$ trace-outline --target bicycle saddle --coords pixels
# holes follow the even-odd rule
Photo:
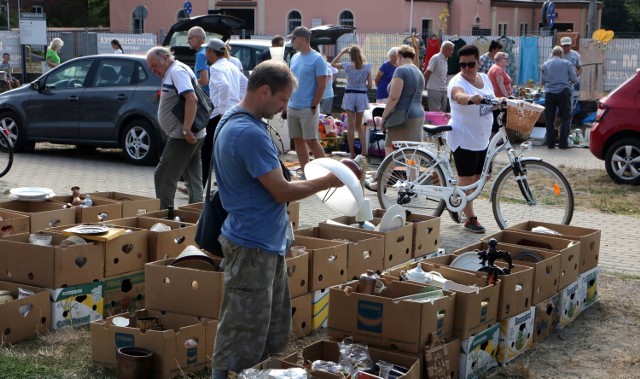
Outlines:
[[[428,133],[434,135],[444,132],[452,130],[452,126],[448,125],[441,125],[437,126],[427,125],[423,125],[423,130]]]

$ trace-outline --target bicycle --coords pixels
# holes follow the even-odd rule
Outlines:
[[[539,158],[523,156],[523,151],[531,149],[531,144],[516,132],[507,129],[504,120],[506,112],[503,105],[496,99],[484,103],[502,106],[499,120],[502,124],[490,142],[480,179],[474,183],[466,186],[459,186],[450,163],[451,150],[443,137],[445,132],[452,130],[450,125],[434,126],[426,125],[422,127],[436,142],[435,153],[428,148],[433,143],[401,141],[394,142],[395,151],[384,159],[373,178],[378,184],[377,193],[380,204],[385,209],[394,204],[399,204],[416,212],[440,217],[445,208],[451,213],[452,218],[457,222],[456,213],[462,211],[466,204],[480,195],[489,179],[491,166],[498,153],[504,151],[509,159],[509,164],[498,173],[490,191],[490,200],[494,217],[499,227],[503,229],[509,225],[530,220],[569,224],[572,218],[574,209],[574,196],[568,180],[557,168]],[[511,141],[521,145],[514,147]]]
[[[9,129],[0,125],[0,177],[2,177],[8,173],[11,168],[13,161],[13,143],[9,135]]]

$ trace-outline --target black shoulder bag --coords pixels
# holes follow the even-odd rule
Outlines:
[[[212,154],[209,170],[210,174],[207,182],[203,207],[198,221],[196,234],[194,240],[199,247],[219,257],[223,257],[222,247],[218,240],[221,233],[222,226],[228,215],[222,204],[218,189],[211,190],[211,186],[213,174],[212,172],[214,159],[214,154]],[[254,117],[245,112],[240,111],[228,117],[224,122],[217,127],[218,133],[220,133],[221,128],[231,119],[240,115],[248,115]],[[291,174],[281,161],[280,162],[284,177],[287,181],[291,181]],[[213,146],[215,146],[215,137]]]
[[[196,114],[192,125],[191,130],[194,134],[197,133],[206,127],[211,117],[214,107],[210,98],[197,84],[189,72],[190,79],[196,95],[198,102]],[[184,120],[185,106],[185,100],[184,96],[179,96],[179,100],[172,110],[173,115],[181,122]]]

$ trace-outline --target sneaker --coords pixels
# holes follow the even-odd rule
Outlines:
[[[476,233],[485,233],[485,228],[478,222],[477,217],[471,217],[465,222],[464,227],[464,229],[471,232]]]

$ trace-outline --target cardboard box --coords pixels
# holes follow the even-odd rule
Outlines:
[[[537,343],[542,341],[550,335],[556,328],[556,324],[558,323],[559,313],[559,295],[555,294],[554,296],[535,305],[536,308],[535,313],[535,320],[533,342]]]
[[[92,359],[94,364],[101,366],[115,369],[117,349],[121,347],[135,346],[147,349],[154,353],[152,372],[152,378],[170,379],[183,373],[192,373],[202,371],[211,362],[217,326],[217,320],[204,320],[197,317],[149,310],[141,310],[132,315],[126,314],[118,315],[129,319],[129,327],[120,327],[113,324],[113,316],[103,320],[91,323],[91,337]],[[148,330],[143,333],[136,326],[137,317],[158,317],[160,325],[164,325],[166,330]]]
[[[68,238],[57,231],[47,231],[46,234],[52,235],[52,246],[46,246],[36,245],[29,243],[29,233],[6,236],[0,242],[0,280],[8,281],[46,288],[58,288],[77,285],[85,283],[102,281],[104,277],[104,252],[99,243],[95,242],[64,247],[59,246],[61,241]]]
[[[600,267],[596,267],[581,274],[579,278],[580,285],[581,301],[581,306],[580,313],[581,313],[588,308],[594,304],[599,300],[599,295],[598,290],[600,279]]]
[[[203,208],[204,204],[204,202],[196,202],[198,203],[193,203],[182,206],[179,207],[178,210],[182,210],[194,213],[200,214]]]
[[[415,263],[416,262],[420,262],[424,260],[424,259],[437,257],[446,255],[446,252],[444,248],[439,248],[437,251],[419,256],[414,258]]]
[[[98,197],[93,198],[92,194],[88,194],[92,196],[93,205],[90,207],[73,206],[72,208],[76,213],[76,223],[97,223],[95,222],[115,219],[122,218],[122,206],[118,202],[111,200]],[[72,203],[73,199],[73,196],[53,196],[49,201],[63,205]],[[83,200],[86,195],[82,195]]]
[[[121,204],[121,217],[125,218],[129,217],[133,217],[160,210],[160,200],[158,199],[137,195],[113,191],[107,191],[103,192],[90,193],[92,199],[97,197],[115,201]]]
[[[484,238],[483,241],[489,241],[492,237],[504,243],[531,247],[548,250],[557,253],[561,255],[560,272],[558,288],[564,288],[569,284],[576,281],[579,275],[580,261],[580,242],[578,241],[544,234],[532,233],[510,230],[504,230],[493,235]]]
[[[343,286],[330,288],[329,318],[327,328],[327,333],[330,337],[341,339],[350,336],[357,342],[364,342],[370,345],[386,348],[394,348],[411,353],[420,353],[433,332],[441,338],[449,337],[454,326],[454,309],[457,294],[446,292],[444,297],[437,299],[432,302],[420,302],[394,299],[409,295],[418,294],[425,291],[425,287],[408,282],[401,282],[397,281],[389,283],[379,296],[360,293],[355,292],[357,281],[353,281]],[[348,286],[354,291],[350,294],[344,292]]]
[[[580,291],[580,281],[577,280],[568,286],[562,289],[559,293],[559,320],[556,326],[557,329],[562,329],[569,324],[579,316],[581,309],[582,297]]]
[[[436,217],[418,214],[416,213],[412,213],[407,215],[406,219],[407,223],[413,224],[412,247],[412,256],[413,258],[438,251],[438,245],[440,233],[440,226],[441,222],[440,217]],[[377,209],[372,212],[375,218],[382,218],[385,212],[383,209]]]
[[[372,231],[364,231],[379,236],[384,236],[384,259],[383,268],[390,268],[396,266],[409,260],[413,257],[412,251],[413,243],[413,225],[408,223],[400,228],[386,232]],[[331,220],[333,221],[347,225],[356,223],[355,217],[341,216]],[[324,223],[320,223],[320,226],[335,228],[342,230],[353,230],[354,228],[346,226],[345,227],[337,225]],[[380,224],[380,219],[373,219],[371,222],[375,225]]]
[[[534,269],[528,266],[521,265],[516,261],[509,275],[498,275],[502,282],[500,292],[500,296],[498,310],[498,321],[505,320],[521,313],[529,309],[533,303],[532,299],[534,279]],[[447,257],[452,260],[459,254],[470,251],[479,250],[486,250],[490,247],[487,242],[481,242],[457,250],[452,255],[434,258],[432,260],[439,260],[440,263],[446,261]],[[502,267],[507,267],[504,261],[499,260],[495,263]],[[509,252],[512,257],[511,251],[508,250],[509,246],[504,248],[497,248],[500,250]]]
[[[347,278],[347,245],[342,242],[329,241],[321,239],[308,237],[297,235],[293,243],[294,246],[304,246],[309,254],[309,290],[314,291],[345,282]]]
[[[459,359],[461,347],[461,341],[458,339],[453,339],[453,340],[446,342],[445,345],[447,349],[447,356],[449,360],[451,372],[449,376],[451,378],[459,378]]]
[[[292,257],[290,251],[286,258],[288,281],[288,285],[291,298],[299,297],[309,292],[309,253],[305,251],[296,257]]]
[[[322,290],[317,290],[311,293],[312,295],[312,329],[316,330],[322,327],[327,327],[327,324],[329,312],[329,307],[330,293],[329,289],[320,289]]]
[[[297,229],[299,228],[300,220],[300,203],[301,202],[298,201],[294,202],[290,202],[288,205],[287,209],[287,213],[289,217],[289,221],[292,223],[293,229]]]
[[[178,209],[173,211],[173,215],[174,217],[172,221],[184,222],[185,223],[197,224],[200,214],[192,211],[187,211]],[[168,219],[168,210],[164,209],[159,211],[147,213],[139,217],[148,218],[166,220]],[[159,220],[155,222],[160,222]]]
[[[511,226],[506,229],[511,230],[521,230],[531,232],[531,229],[540,226],[556,231],[560,233],[560,237],[580,241],[580,267],[579,272],[583,273],[597,266],[598,265],[601,236],[601,230],[574,226],[540,222],[536,221],[530,221]]]
[[[9,210],[29,216],[30,228],[30,232],[35,232],[56,226],[74,224],[76,221],[76,211],[73,209],[63,209],[61,204],[49,201],[41,202],[30,202],[15,200],[12,201],[0,202],[0,209]]]
[[[160,220],[151,218],[139,217],[130,217],[127,218],[108,221],[112,225],[118,225],[148,230],[148,261],[153,262],[161,259],[177,257],[188,245],[196,245],[194,238],[198,227],[194,224],[169,220]],[[150,230],[156,223],[161,223],[170,227],[172,230],[163,231],[159,232]]]
[[[292,330],[295,337],[300,338],[309,335],[312,330],[312,294],[309,293],[299,297],[291,299],[292,323]]]
[[[508,363],[532,346],[533,342],[535,319],[535,311],[536,307],[532,306],[526,311],[505,320],[500,321],[500,329],[498,353],[498,361],[503,364]]]
[[[0,209],[0,238],[1,238],[7,235],[25,233],[30,233],[30,225],[29,216],[16,212]]]
[[[104,306],[103,314],[105,317],[127,312],[132,313],[137,310],[145,308],[144,287],[145,278],[144,274],[144,270],[141,270],[109,278],[105,278],[103,282],[103,288]]]
[[[481,272],[470,272],[449,267],[443,264],[423,261],[421,264],[423,271],[435,271],[439,273],[445,278],[460,284],[478,286],[478,291],[467,292],[455,291],[455,309],[453,329],[454,338],[466,339],[472,335],[478,333],[497,322],[497,318],[501,284],[500,278],[495,285],[487,284],[486,274]],[[418,263],[410,263],[403,267],[399,267],[384,274],[394,278],[400,278],[401,271],[413,269]]]
[[[421,363],[419,358],[400,354],[400,353],[370,347],[369,345],[368,349],[370,357],[375,365],[378,361],[383,361],[406,368],[407,372],[403,375],[396,377],[400,379],[417,379],[421,378]],[[339,343],[335,341],[322,340],[314,343],[303,348],[301,353],[305,360],[312,362],[318,360],[330,361],[338,363],[340,359]],[[330,374],[323,372],[311,372],[312,377],[325,378],[335,378],[339,379],[343,377],[342,375]],[[294,354],[284,359],[287,362],[294,363],[297,358],[298,354]]]
[[[145,264],[145,301],[148,309],[172,312],[188,315],[214,319],[218,318],[224,292],[224,273],[220,271],[208,271],[170,266],[174,259],[166,259]]]
[[[461,346],[459,360],[459,378],[473,379],[478,378],[492,367],[498,366],[497,356],[499,340],[500,323],[493,325],[477,334],[461,341]]]
[[[55,330],[65,327],[75,327],[89,324],[93,321],[102,320],[104,302],[103,295],[103,286],[102,282],[94,282],[79,285],[49,290],[51,302],[52,329]]]
[[[384,253],[384,237],[369,233],[365,233],[356,229],[352,230],[341,229],[341,230],[321,226],[307,229],[300,229],[295,232],[295,235],[312,237],[329,240],[338,240],[347,243],[347,280],[356,279],[362,274],[369,270],[380,273],[383,269]]]
[[[46,289],[8,282],[4,282],[0,281],[0,290],[10,291],[15,300],[0,304],[0,347],[11,344],[34,337],[51,329],[51,307],[49,299],[49,293]],[[34,294],[18,300],[19,294],[19,288],[34,292]]]

